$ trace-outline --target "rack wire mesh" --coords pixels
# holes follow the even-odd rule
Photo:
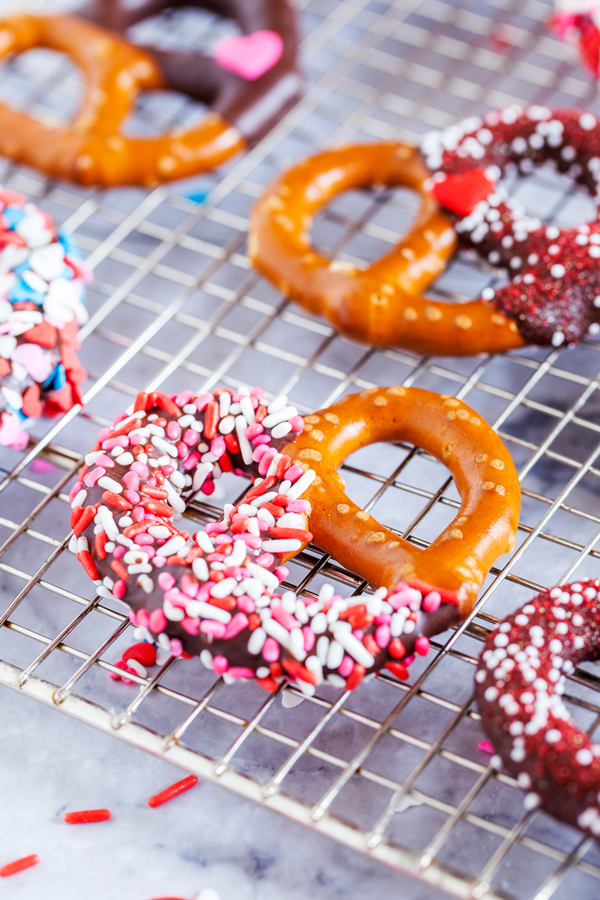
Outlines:
[[[126,189],[101,192],[55,183],[5,161],[0,164],[2,183],[25,191],[75,235],[95,271],[81,358],[90,372],[84,404],[56,422],[39,422],[25,455],[3,450],[0,459],[0,592],[0,682],[111,734],[462,898],[558,900],[576,892],[580,900],[596,900],[600,887],[600,854],[591,841],[537,811],[523,812],[521,792],[507,773],[493,770],[478,743],[483,736],[473,698],[473,665],[489,628],[546,584],[600,574],[599,344],[591,337],[571,352],[530,348],[501,357],[423,358],[406,351],[367,348],[342,339],[325,323],[305,316],[252,270],[244,253],[250,205],[278,170],[326,145],[393,137],[417,140],[422,132],[515,100],[554,105],[580,105],[600,114],[595,91],[574,63],[573,52],[547,34],[548,3],[535,0],[483,2],[424,0],[301,0],[302,56],[309,86],[305,98],[260,145],[216,174],[149,191]],[[515,552],[492,571],[473,615],[459,628],[439,637],[429,658],[414,665],[407,684],[382,674],[352,695],[324,688],[291,710],[294,694],[267,696],[254,684],[229,687],[195,661],[169,661],[146,680],[132,675],[133,687],[109,681],[112,664],[132,639],[124,608],[93,596],[89,583],[68,551],[68,493],[81,459],[100,428],[130,403],[138,389],[203,389],[242,382],[260,383],[270,396],[284,389],[303,412],[323,406],[352,390],[395,382],[455,393],[491,421],[513,453],[523,488],[522,518]],[[444,467],[411,446],[368,447],[348,460],[343,469],[350,495],[404,537],[424,547],[453,516],[458,497]],[[405,230],[415,213],[415,198],[402,191],[352,192],[339,198],[316,220],[312,239],[320,251],[360,264],[378,257]],[[0,91],[11,103],[56,119],[67,118],[78,101],[80,78],[65,59],[48,51],[32,51],[1,69]],[[595,215],[588,198],[555,174],[544,172],[512,186],[531,211],[564,226]],[[334,580],[341,593],[363,592],[367,586],[312,545],[291,564],[290,587],[314,595],[324,580]],[[207,46],[227,27],[199,11],[168,15],[139,31],[169,43]],[[143,95],[130,128],[148,134],[195,120],[202,108],[173,94]],[[576,720],[592,734],[600,725],[600,681],[588,665],[570,677],[566,700]],[[456,257],[432,292],[455,301],[475,296],[495,275],[467,258]],[[210,501],[192,504],[187,514],[195,525],[218,517],[221,502],[241,490],[224,479]]]

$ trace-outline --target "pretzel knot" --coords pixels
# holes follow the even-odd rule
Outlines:
[[[494,560],[513,547],[520,500],[518,481],[510,455],[492,429],[461,401],[414,388],[389,387],[351,395],[303,420],[283,396],[265,406],[260,388],[194,396],[190,390],[172,398],[160,393],[138,395],[136,411],[103,431],[71,493],[73,538],[71,545],[101,594],[125,600],[132,608],[139,635],[174,654],[199,654],[214,671],[232,678],[255,678],[271,691],[283,677],[316,686],[324,679],[340,687],[354,688],[366,674],[385,667],[404,678],[414,653],[427,654],[430,635],[443,631],[468,613]],[[409,543],[379,523],[347,497],[337,470],[348,454],[373,442],[399,440],[416,444],[447,464],[462,499],[458,514],[426,550]],[[380,589],[372,597],[344,599],[325,587],[316,600],[299,597],[279,585],[289,574],[284,563],[314,540],[326,553]],[[252,477],[254,484],[236,505],[225,505],[223,520],[193,534],[177,530],[171,520],[199,490],[209,495],[219,474],[229,472]]]
[[[186,131],[173,131],[157,137],[128,137],[121,132],[122,124],[134,108],[139,91],[165,88],[165,84],[158,65],[149,54],[91,23],[71,17],[17,15],[0,21],[0,58],[39,47],[47,47],[67,54],[81,70],[85,79],[84,95],[80,110],[69,125],[61,126],[33,118],[24,113],[0,105],[0,153],[53,176],[89,185],[96,184],[107,186],[130,184],[152,185],[163,181],[187,177],[218,165],[247,146],[240,133],[217,114],[208,114],[198,126]]]

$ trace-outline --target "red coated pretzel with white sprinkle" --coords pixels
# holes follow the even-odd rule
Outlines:
[[[189,390],[171,398],[159,392],[138,395],[133,414],[118,417],[112,429],[104,429],[71,493],[73,538],[71,546],[102,594],[128,602],[137,634],[168,654],[199,654],[207,666],[230,679],[256,677],[260,685],[273,691],[285,677],[310,694],[323,680],[351,690],[368,674],[385,667],[404,679],[414,653],[427,654],[430,635],[443,631],[468,613],[493,562],[514,545],[520,501],[519,484],[511,457],[495,432],[476,414],[458,399],[414,388],[390,387],[354,394],[303,420],[283,395],[266,404],[260,388],[217,391],[197,397]],[[416,444],[447,464],[463,501],[455,519],[426,550],[416,547],[379,524],[346,496],[337,470],[348,454],[373,442],[401,440]],[[315,601],[279,587],[289,572],[284,563],[314,539],[320,547],[373,585],[383,586],[372,596],[345,600],[326,585]],[[172,521],[196,492],[212,493],[216,476],[230,471],[253,478],[253,485],[235,506],[225,505],[223,520],[193,534],[176,529]],[[135,652],[125,661],[135,667],[142,662]]]
[[[600,579],[583,581],[546,590],[505,620],[488,638],[476,674],[476,696],[484,728],[506,767],[527,791],[525,806],[529,809],[540,807],[558,818],[587,832],[600,840],[600,746],[574,724],[562,699],[565,687],[565,675],[571,674],[579,662],[597,660],[600,652]]]
[[[525,343],[559,346],[580,340],[587,332],[598,333],[600,320],[600,218],[573,228],[546,227],[539,219],[528,217],[519,203],[508,198],[501,176],[511,169],[526,176],[542,165],[551,166],[585,188],[597,206],[600,195],[600,126],[594,114],[579,110],[553,110],[543,106],[511,107],[467,119],[444,131],[428,134],[420,145],[427,165],[434,174],[434,196],[453,214],[460,244],[471,249],[493,265],[507,269],[512,279],[505,287],[484,289],[482,298],[518,325],[519,335]]]

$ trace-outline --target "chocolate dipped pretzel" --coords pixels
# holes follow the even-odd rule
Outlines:
[[[86,283],[90,276],[71,237],[57,229],[51,217],[26,199],[21,192],[0,188],[0,445],[20,450],[26,446],[29,438],[26,429],[33,419],[66,411],[81,400],[79,385],[87,376],[79,362],[76,351],[80,346],[77,328],[88,320],[85,304]]]
[[[385,667],[404,679],[414,654],[427,654],[430,636],[446,629],[468,613],[492,563],[514,545],[520,500],[519,484],[510,455],[493,430],[460,400],[414,388],[391,387],[363,391],[303,419],[283,395],[266,404],[260,388],[217,391],[197,397],[189,390],[171,398],[161,393],[138,394],[133,414],[118,416],[112,429],[103,430],[71,492],[73,537],[71,545],[102,596],[123,599],[132,609],[131,617],[147,640],[174,654],[200,654],[206,665],[231,679],[256,677],[262,686],[273,691],[284,677],[309,693],[324,680],[350,690],[367,674]],[[378,523],[345,495],[338,469],[348,454],[373,442],[401,440],[419,445],[446,464],[463,499],[456,518],[426,550],[415,547]],[[285,563],[313,540],[340,563],[380,588],[370,597],[344,600],[326,586],[316,599],[300,598],[280,585],[289,573]],[[238,504],[225,506],[223,519],[194,533],[178,530],[172,522],[198,490],[210,495],[219,474],[229,471],[252,478],[253,485]]]
[[[487,639],[476,674],[476,695],[483,726],[501,760],[527,794],[524,801],[527,809],[542,808],[559,819],[579,828],[600,840],[600,746],[574,724],[562,699],[566,678],[580,662],[597,660],[600,654],[600,580],[582,581],[544,591],[503,622]]]
[[[125,0],[93,0],[80,12],[108,29],[123,33],[130,27],[167,9],[200,8],[234,20],[242,32],[241,36],[223,40],[217,43],[211,57],[197,51],[171,51],[145,45],[158,64],[168,87],[206,104],[239,132],[250,146],[261,139],[301,97],[302,79],[297,64],[298,35],[294,10],[286,0],[166,0],[146,0],[133,6]]]
[[[94,24],[74,17],[17,15],[0,20],[0,59],[38,47],[47,47],[67,54],[82,71],[85,81],[83,101],[73,121],[65,126],[56,126],[0,104],[0,153],[52,176],[90,185],[95,184],[110,186],[129,184],[153,185],[160,182],[187,177],[217,166],[234,154],[246,148],[246,142],[239,130],[215,113],[208,114],[198,126],[183,131],[178,130],[154,137],[132,137],[121,134],[121,126],[134,107],[138,91],[166,88],[165,80],[154,58],[144,51]]]
[[[600,320],[600,220],[563,230],[527,216],[519,204],[508,198],[500,176],[511,166],[526,175],[542,164],[551,164],[585,187],[596,202],[600,168],[600,127],[592,114],[579,111],[554,112],[546,107],[510,108],[425,136],[420,151],[397,142],[348,147],[323,153],[302,162],[277,179],[253,208],[248,252],[255,266],[285,294],[312,313],[325,316],[340,333],[371,344],[397,346],[425,353],[458,355],[506,351],[529,343],[558,346],[597,331]],[[318,255],[311,246],[309,232],[313,215],[345,189],[384,185],[412,187],[421,197],[421,209],[411,230],[389,253],[365,269]],[[477,252],[487,263],[508,269],[512,279],[505,287],[484,289],[480,299],[462,304],[434,301],[422,293],[443,270],[458,241],[460,246]]]

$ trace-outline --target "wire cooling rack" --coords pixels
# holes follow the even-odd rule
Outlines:
[[[309,86],[305,98],[260,145],[216,174],[146,192],[134,188],[100,192],[45,181],[36,173],[2,162],[0,177],[5,184],[25,191],[73,233],[96,271],[81,357],[89,372],[84,407],[55,422],[37,422],[27,454],[2,450],[0,466],[0,683],[197,774],[460,898],[597,899],[600,891],[600,854],[591,841],[537,811],[523,812],[522,793],[508,774],[494,771],[478,743],[483,737],[473,699],[473,666],[489,628],[546,584],[600,574],[599,345],[592,337],[570,352],[527,349],[500,357],[434,359],[390,349],[373,350],[339,338],[326,323],[305,316],[252,270],[245,255],[249,207],[277,171],[323,146],[396,136],[415,141],[425,131],[515,100],[557,105],[579,105],[600,113],[594,90],[574,63],[573,51],[547,34],[548,4],[534,0],[447,3],[436,0],[301,0],[302,56]],[[325,687],[293,710],[294,690],[269,697],[254,684],[227,687],[197,661],[168,661],[157,673],[128,686],[107,677],[132,635],[123,607],[94,597],[90,583],[66,548],[69,536],[68,493],[81,459],[100,428],[131,403],[138,389],[199,390],[242,382],[262,384],[269,396],[285,390],[301,411],[312,411],[355,389],[398,383],[457,394],[494,424],[513,454],[523,486],[523,511],[516,552],[493,570],[470,621],[434,641],[434,653],[414,666],[407,684],[382,675],[349,696]],[[344,473],[350,495],[415,545],[425,546],[453,516],[458,497],[444,468],[414,448],[400,445],[366,448],[347,461]],[[415,199],[405,191],[344,194],[316,221],[312,240],[321,251],[360,264],[376,258],[398,239],[415,213]],[[81,87],[76,73],[61,56],[34,50],[0,70],[0,91],[11,103],[60,120],[72,113]],[[555,175],[542,173],[513,187],[531,211],[559,224],[574,224],[594,215],[589,200]],[[289,586],[312,595],[328,579],[344,594],[363,591],[367,585],[311,546],[291,564]],[[139,30],[171,44],[209,45],[224,30],[223,22],[199,12],[173,14]],[[147,134],[194,120],[203,110],[177,95],[144,94],[130,128]],[[588,665],[570,677],[566,700],[577,721],[592,733],[600,723],[600,681]],[[437,296],[458,300],[477,295],[494,273],[458,257],[435,286]],[[241,490],[224,479],[209,502],[192,505],[187,514],[195,525],[218,517],[221,503]]]

